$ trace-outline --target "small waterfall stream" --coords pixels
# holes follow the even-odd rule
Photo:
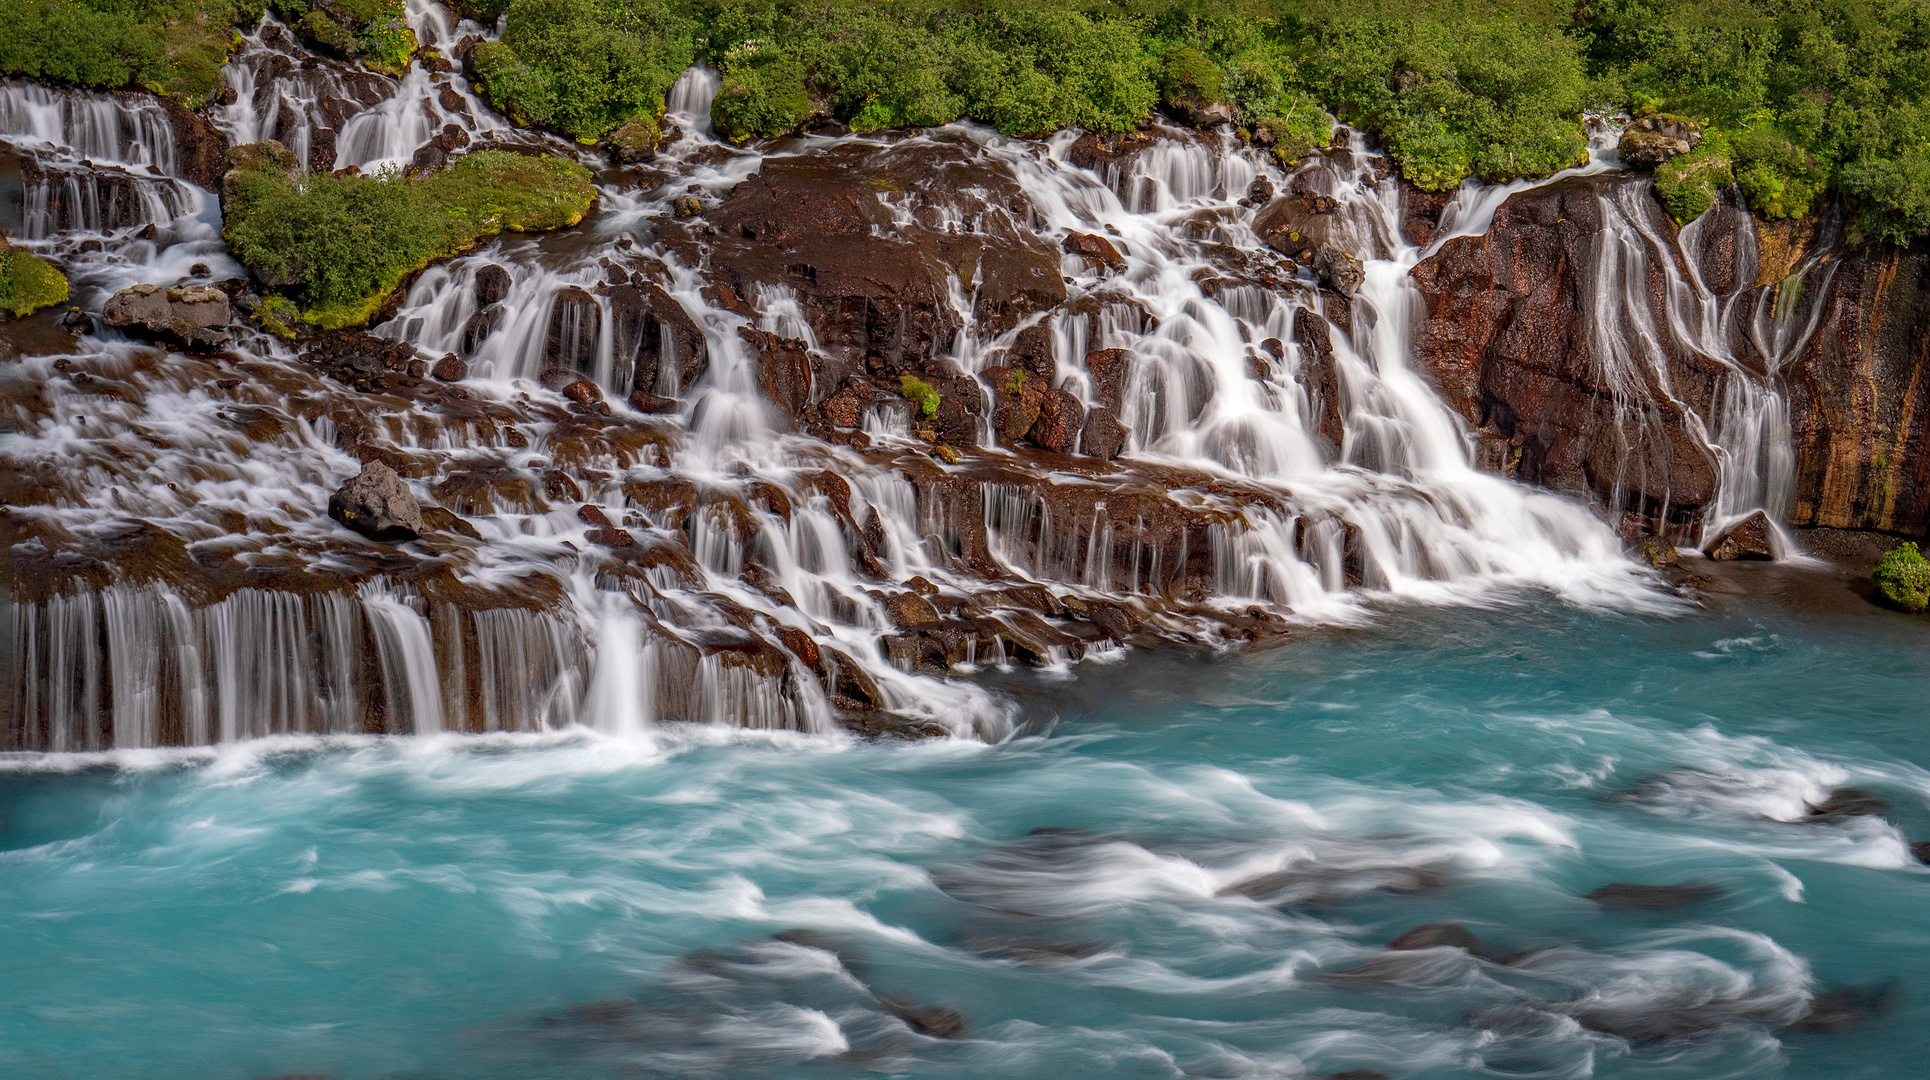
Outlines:
[[[1011,663],[1019,640],[1043,668],[1117,654],[1118,641],[1068,639],[1030,613],[977,599],[1043,585],[1059,604],[1114,604],[1159,636],[1223,645],[1216,612],[1345,623],[1384,598],[1464,603],[1528,585],[1588,605],[1665,606],[1611,529],[1581,504],[1475,469],[1468,433],[1414,366],[1414,333],[1425,303],[1409,271],[1447,237],[1481,232],[1506,194],[1531,185],[1465,186],[1426,250],[1402,237],[1400,190],[1361,138],[1303,164],[1336,199],[1364,278],[1346,303],[1268,253],[1236,199],[1260,176],[1284,190],[1293,178],[1227,135],[1166,131],[1148,151],[1095,172],[1071,163],[1075,132],[1031,143],[962,124],[907,136],[802,137],[750,150],[719,145],[708,132],[716,72],[693,68],[671,91],[665,127],[677,135],[646,170],[600,172],[600,208],[578,230],[498,240],[423,272],[376,334],[428,360],[454,353],[469,362],[468,408],[365,407],[352,392],[306,372],[288,345],[247,331],[224,359],[166,357],[97,328],[72,353],[119,389],[104,398],[43,357],[21,365],[44,404],[19,430],[12,453],[59,470],[35,516],[40,544],[152,545],[139,573],[13,606],[15,711],[0,746],[54,750],[206,743],[282,733],[540,730],[576,722],[634,737],[667,720],[828,732],[854,700],[954,732],[996,737],[1010,730],[1010,702],[975,683],[922,669],[895,620],[896,583],[917,583],[972,625],[958,672]],[[1109,235],[1122,257],[1115,267],[1063,255],[1066,303],[1005,327],[981,321],[982,273],[950,277],[953,325],[936,358],[968,376],[1005,361],[1025,333],[1046,331],[1060,387],[1090,408],[1115,407],[1129,434],[1121,462],[1087,474],[1048,474],[995,447],[957,466],[933,462],[902,401],[874,401],[863,420],[869,448],[838,447],[797,432],[769,399],[758,331],[825,354],[797,289],[758,281],[737,302],[720,296],[702,252],[656,228],[685,194],[711,204],[764,168],[838,154],[958,160],[1017,193],[1007,206],[972,190],[879,190],[883,241],[928,235]],[[1597,354],[1634,403],[1658,371],[1664,334],[1734,371],[1707,441],[1723,450],[1722,521],[1777,502],[1790,474],[1774,372],[1806,339],[1831,270],[1807,264],[1784,285],[1789,301],[1744,300],[1754,261],[1720,297],[1643,211],[1607,205],[1599,276],[1628,286],[1593,298]],[[154,237],[119,223],[90,246],[91,219],[50,220],[27,240],[64,260],[87,309],[129,284],[242,277],[221,247],[214,195],[167,175],[173,135],[116,97],[0,84],[0,133],[52,162],[129,170],[175,194],[142,206]],[[519,138],[453,74],[413,68],[400,83],[307,56],[280,25],[265,19],[227,68],[236,100],[215,113],[232,141],[280,137],[313,165],[404,165],[449,122],[471,138]],[[435,562],[389,568],[321,515],[330,490],[359,467],[356,445],[394,455],[420,497],[467,517],[480,541],[431,545]],[[169,577],[168,558],[242,558],[250,576],[205,596]],[[621,427],[589,429],[552,392],[574,378],[596,383]],[[637,542],[621,559],[602,554],[576,504],[599,506]],[[438,5],[411,0],[411,23],[445,56],[463,32]],[[1736,360],[1728,341],[1744,322],[1766,370]],[[1658,269],[1670,284],[1657,322],[1639,283]],[[1104,349],[1125,357],[1115,391],[1087,360]],[[633,388],[670,403],[651,417],[624,404]],[[989,444],[994,394],[983,387],[978,433]],[[1599,151],[1582,174],[1613,167]]]

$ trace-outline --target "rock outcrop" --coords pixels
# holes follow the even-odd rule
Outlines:
[[[1797,469],[1790,518],[1794,525],[1879,530],[1914,535],[1930,534],[1930,377],[1930,240],[1905,248],[1864,244],[1847,249],[1832,270],[1827,261],[1780,288],[1826,289],[1816,331],[1798,356],[1783,367]]]
[[[1412,271],[1429,305],[1416,348],[1418,364],[1431,375],[1446,400],[1474,429],[1482,466],[1595,503],[1609,511],[1625,534],[1663,533],[1689,538],[1716,491],[1718,469],[1691,416],[1710,416],[1722,366],[1663,337],[1656,341],[1666,379],[1648,364],[1611,364],[1604,333],[1626,333],[1622,326],[1599,330],[1591,323],[1593,299],[1623,283],[1595,281],[1607,200],[1616,185],[1647,184],[1646,180],[1614,175],[1570,179],[1520,192],[1498,208],[1487,234],[1453,239]],[[1650,262],[1649,279],[1628,292],[1644,298],[1655,325],[1667,325],[1661,268]],[[1674,234],[1658,205],[1647,199],[1638,202],[1662,236]]]
[[[150,284],[141,284],[122,290],[109,299],[103,309],[103,320],[108,326],[137,337],[180,348],[193,350],[218,348],[227,344],[230,336],[226,328],[232,317],[229,297],[223,292],[207,285],[172,289]]]
[[[1665,115],[1654,115],[1635,120],[1627,126],[1618,144],[1618,156],[1623,164],[1632,169],[1649,171],[1674,158],[1688,154],[1700,143],[1702,133],[1697,125],[1683,118]]]

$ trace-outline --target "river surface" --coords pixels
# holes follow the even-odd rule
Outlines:
[[[0,770],[0,1075],[42,1077],[1050,1077],[1292,1077],[1366,1070],[1392,1077],[1895,1077],[1913,1073],[1930,1051],[1930,870],[1911,858],[1907,841],[1930,838],[1925,627],[1903,616],[1807,614],[1761,605],[1667,615],[1588,612],[1531,593],[1489,608],[1387,607],[1356,628],[1310,631],[1269,652],[1212,658],[1137,652],[1063,682],[1032,675],[1001,687],[1022,703],[1021,731],[1006,741],[879,742],[674,725],[628,741],[597,734],[263,741],[212,749],[9,757]],[[1585,897],[1603,884],[1712,885],[1703,899],[1669,911],[1613,911]],[[1842,1032],[1791,1030],[1816,995],[1840,990],[1870,1017]],[[1886,814],[1810,821],[1810,803],[1851,785],[1887,801]],[[1462,924],[1480,949],[1384,950],[1411,926]]]

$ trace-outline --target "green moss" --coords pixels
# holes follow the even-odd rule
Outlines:
[[[596,199],[586,168],[561,158],[520,155],[504,151],[483,151],[465,156],[441,172],[412,180],[394,172],[378,176],[336,177],[326,174],[288,175],[273,154],[236,155],[263,164],[230,174],[225,234],[233,253],[264,281],[305,306],[302,320],[329,328],[357,325],[377,314],[388,295],[429,263],[453,255],[500,231],[543,231],[577,224]]]
[[[1915,543],[1906,543],[1884,555],[1872,574],[1878,597],[1888,605],[1904,611],[1919,612],[1930,606],[1930,561],[1926,561]]]
[[[1017,396],[1022,394],[1029,380],[1028,374],[1024,369],[1014,368],[1009,374],[1004,386],[1005,393],[1012,396]]]
[[[1654,183],[1657,197],[1678,224],[1685,224],[1699,217],[1711,207],[1721,189],[1734,181],[1732,150],[1728,140],[1719,132],[1708,132],[1692,152],[1664,163],[1656,169]]]
[[[914,403],[920,415],[927,418],[935,417],[940,404],[940,395],[932,386],[912,375],[905,375],[900,377],[900,391],[903,396]]]
[[[37,310],[63,303],[69,298],[69,282],[54,265],[24,250],[0,250],[0,307],[19,318]]]
[[[268,332],[284,340],[292,340],[296,335],[293,324],[300,320],[300,310],[292,301],[278,294],[270,294],[264,298],[255,313],[256,321]]]

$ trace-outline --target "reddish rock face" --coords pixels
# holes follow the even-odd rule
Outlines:
[[[1033,442],[1046,449],[1063,453],[1070,453],[1076,444],[1085,419],[1085,408],[1077,397],[1062,389],[1046,391],[1041,397],[1038,418],[1031,428],[1030,437]]]
[[[1019,187],[966,140],[943,137],[881,148],[842,145],[826,152],[768,160],[759,173],[734,187],[706,216],[715,232],[710,263],[713,288],[740,311],[775,285],[791,289],[819,347],[817,382],[832,387],[859,372],[891,377],[919,370],[927,358],[942,352],[959,327],[950,296],[954,279],[974,295],[980,333],[1001,334],[1028,316],[1065,300],[1057,253],[1025,225],[1031,212]],[[976,231],[956,231],[947,221],[973,221]]]
[[[1880,530],[1921,536],[1930,530],[1930,383],[1924,376],[1930,369],[1930,240],[1906,248],[1872,245],[1848,248],[1831,274],[1828,262],[1807,270],[1801,287],[1826,290],[1818,329],[1799,356],[1785,365],[1784,372],[1796,460],[1796,490],[1789,520],[1797,525]]]
[[[1454,238],[1412,271],[1429,306],[1416,346],[1417,361],[1432,377],[1443,396],[1474,428],[1484,465],[1512,476],[1633,515],[1635,530],[1689,534],[1716,491],[1716,464],[1679,404],[1710,417],[1720,365],[1665,341],[1666,389],[1649,370],[1627,373],[1639,383],[1632,394],[1621,393],[1600,369],[1589,327],[1588,295],[1611,284],[1593,280],[1604,217],[1603,200],[1615,185],[1647,183],[1624,175],[1569,179],[1517,194],[1501,206],[1485,236]],[[1661,271],[1651,261],[1648,281],[1639,283],[1658,325],[1665,325]],[[1660,209],[1643,199],[1657,229],[1673,235]]]
[[[1712,559],[1720,561],[1741,560],[1771,560],[1775,558],[1774,528],[1763,511],[1756,511],[1730,527],[1706,543],[1704,551]]]

